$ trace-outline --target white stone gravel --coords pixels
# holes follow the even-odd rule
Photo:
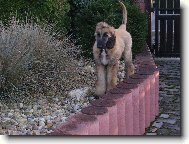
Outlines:
[[[83,91],[83,94],[82,92],[78,98],[77,94],[79,93],[75,93],[75,96],[72,92],[72,97],[70,97],[66,99],[60,97],[56,97],[52,102],[50,102],[46,99],[42,97],[39,98],[38,102],[33,103],[29,105],[28,104],[20,103],[16,106],[11,108],[1,103],[0,102],[1,108],[0,106],[1,111],[0,116],[0,134],[5,135],[45,135],[48,133],[52,132],[54,128],[58,125],[65,122],[68,117],[73,114],[79,111],[82,107],[83,106],[87,106],[89,102],[87,94],[90,90],[87,87],[88,91]],[[91,95],[91,99],[95,99],[92,97]]]

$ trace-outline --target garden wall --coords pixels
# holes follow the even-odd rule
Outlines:
[[[70,117],[67,122],[57,127],[55,131],[49,135],[143,135],[145,132],[145,127],[146,129],[159,113],[158,101],[159,97],[159,72],[155,64],[152,56],[150,52],[148,47],[146,46],[145,50],[141,53],[136,56],[134,61],[136,68],[136,73],[128,79],[121,82],[113,89],[104,95],[100,97],[100,99],[94,101],[89,105],[81,110],[81,112]]]

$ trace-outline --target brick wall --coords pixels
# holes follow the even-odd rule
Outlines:
[[[88,106],[82,109],[81,112],[69,118],[68,122],[65,123],[60,126],[58,126],[54,132],[49,135],[143,135],[145,132],[145,130],[155,118],[159,111],[158,103],[159,95],[159,72],[155,64],[152,56],[147,46],[146,46],[145,50],[141,53],[137,55],[134,61],[136,68],[136,73],[126,80],[118,84],[115,88],[111,90],[106,94],[100,97],[100,99],[94,101]]]

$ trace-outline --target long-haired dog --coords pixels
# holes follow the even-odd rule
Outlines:
[[[127,15],[127,11],[125,6],[122,2],[118,0],[123,9],[123,21],[120,27],[117,29],[109,25],[105,22],[101,22],[97,23],[96,27],[95,36],[96,40],[93,47],[93,54],[96,66],[97,71],[96,92],[95,92],[97,96],[103,95],[106,91],[111,89],[115,87],[117,84],[117,76],[119,63],[119,59],[123,56],[125,64],[125,66],[126,78],[127,78],[134,73],[134,66],[132,62],[132,53],[131,49],[132,45],[132,38],[129,32],[126,31]]]

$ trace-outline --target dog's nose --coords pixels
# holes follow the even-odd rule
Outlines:
[[[102,49],[103,47],[103,43],[102,39],[98,39],[97,44],[97,48]]]
[[[102,44],[98,44],[97,47],[97,48],[102,49],[103,47],[103,45]]]

